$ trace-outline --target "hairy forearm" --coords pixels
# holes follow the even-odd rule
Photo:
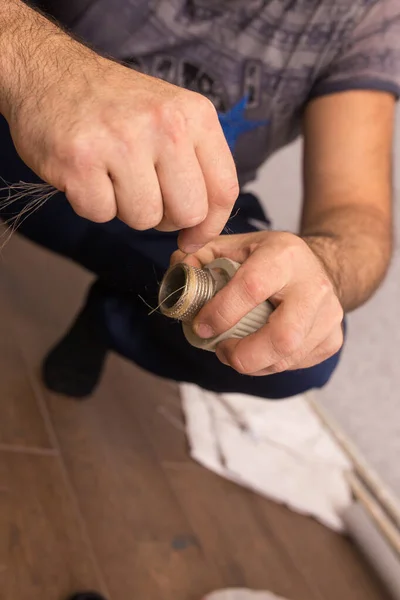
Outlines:
[[[13,111],[29,89],[34,90],[37,83],[37,79],[45,67],[46,56],[50,58],[52,54],[51,47],[57,37],[61,32],[57,27],[40,14],[32,9],[20,0],[1,0],[0,8],[0,110],[7,119],[11,117]]]
[[[343,307],[346,312],[353,310],[368,300],[381,283],[386,273],[390,260],[392,248],[392,228],[389,216],[385,216],[381,211],[372,207],[356,206],[349,204],[323,211],[313,217],[309,215],[303,220],[301,235],[320,259],[324,265],[334,284]]]
[[[67,74],[71,58],[76,63],[82,56],[82,50],[93,57],[94,53],[80,44],[49,19],[20,0],[1,0],[0,5],[0,111],[9,121],[26,98],[46,93],[46,88],[50,81],[57,86],[57,79]]]

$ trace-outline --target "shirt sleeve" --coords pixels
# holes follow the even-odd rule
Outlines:
[[[398,98],[400,97],[400,4],[399,0],[378,0],[364,15],[355,27],[338,54],[327,67],[324,72],[317,80],[312,89],[310,99],[316,97],[334,93],[352,90],[374,90],[392,93]]]

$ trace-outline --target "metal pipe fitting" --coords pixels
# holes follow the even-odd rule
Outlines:
[[[240,265],[230,259],[220,258],[207,265],[203,269],[190,266],[184,263],[179,263],[169,268],[162,281],[159,292],[159,304],[162,314],[168,317],[182,321],[184,334],[190,344],[196,347],[211,351],[215,351],[217,344],[224,339],[235,338],[242,338],[256,331],[266,323],[273,309],[271,302],[265,301],[250,312],[233,327],[226,332],[210,339],[205,340],[197,336],[193,330],[191,324],[195,317],[209,300],[232,279]]]
[[[183,263],[178,263],[170,268],[166,273],[161,283],[159,294],[159,303],[161,312],[166,316],[171,318],[190,323],[201,309],[213,296],[215,292],[215,282],[210,271],[190,266]]]

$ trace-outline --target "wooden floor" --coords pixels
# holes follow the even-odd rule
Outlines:
[[[87,588],[100,590],[111,600],[201,600],[207,592],[232,585],[268,589],[291,600],[385,600],[387,595],[351,543],[311,520],[292,513],[215,476],[188,459],[184,433],[174,423],[181,418],[176,386],[154,379],[113,355],[109,360],[101,387],[91,400],[80,403],[48,394],[39,381],[38,368],[42,355],[68,324],[90,279],[72,266],[14,238],[2,252],[0,287],[0,600],[62,600],[71,592]]]

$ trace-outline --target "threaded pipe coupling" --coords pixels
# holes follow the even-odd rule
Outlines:
[[[194,332],[191,325],[195,317],[209,300],[230,281],[240,266],[237,262],[225,258],[219,258],[203,268],[193,267],[184,263],[179,263],[169,268],[161,283],[159,293],[159,304],[162,314],[168,317],[182,321],[183,331],[190,345],[213,352],[220,341],[231,338],[242,338],[253,333],[265,325],[274,308],[270,302],[266,301],[256,307],[228,331],[213,338],[205,340],[197,336]]]

